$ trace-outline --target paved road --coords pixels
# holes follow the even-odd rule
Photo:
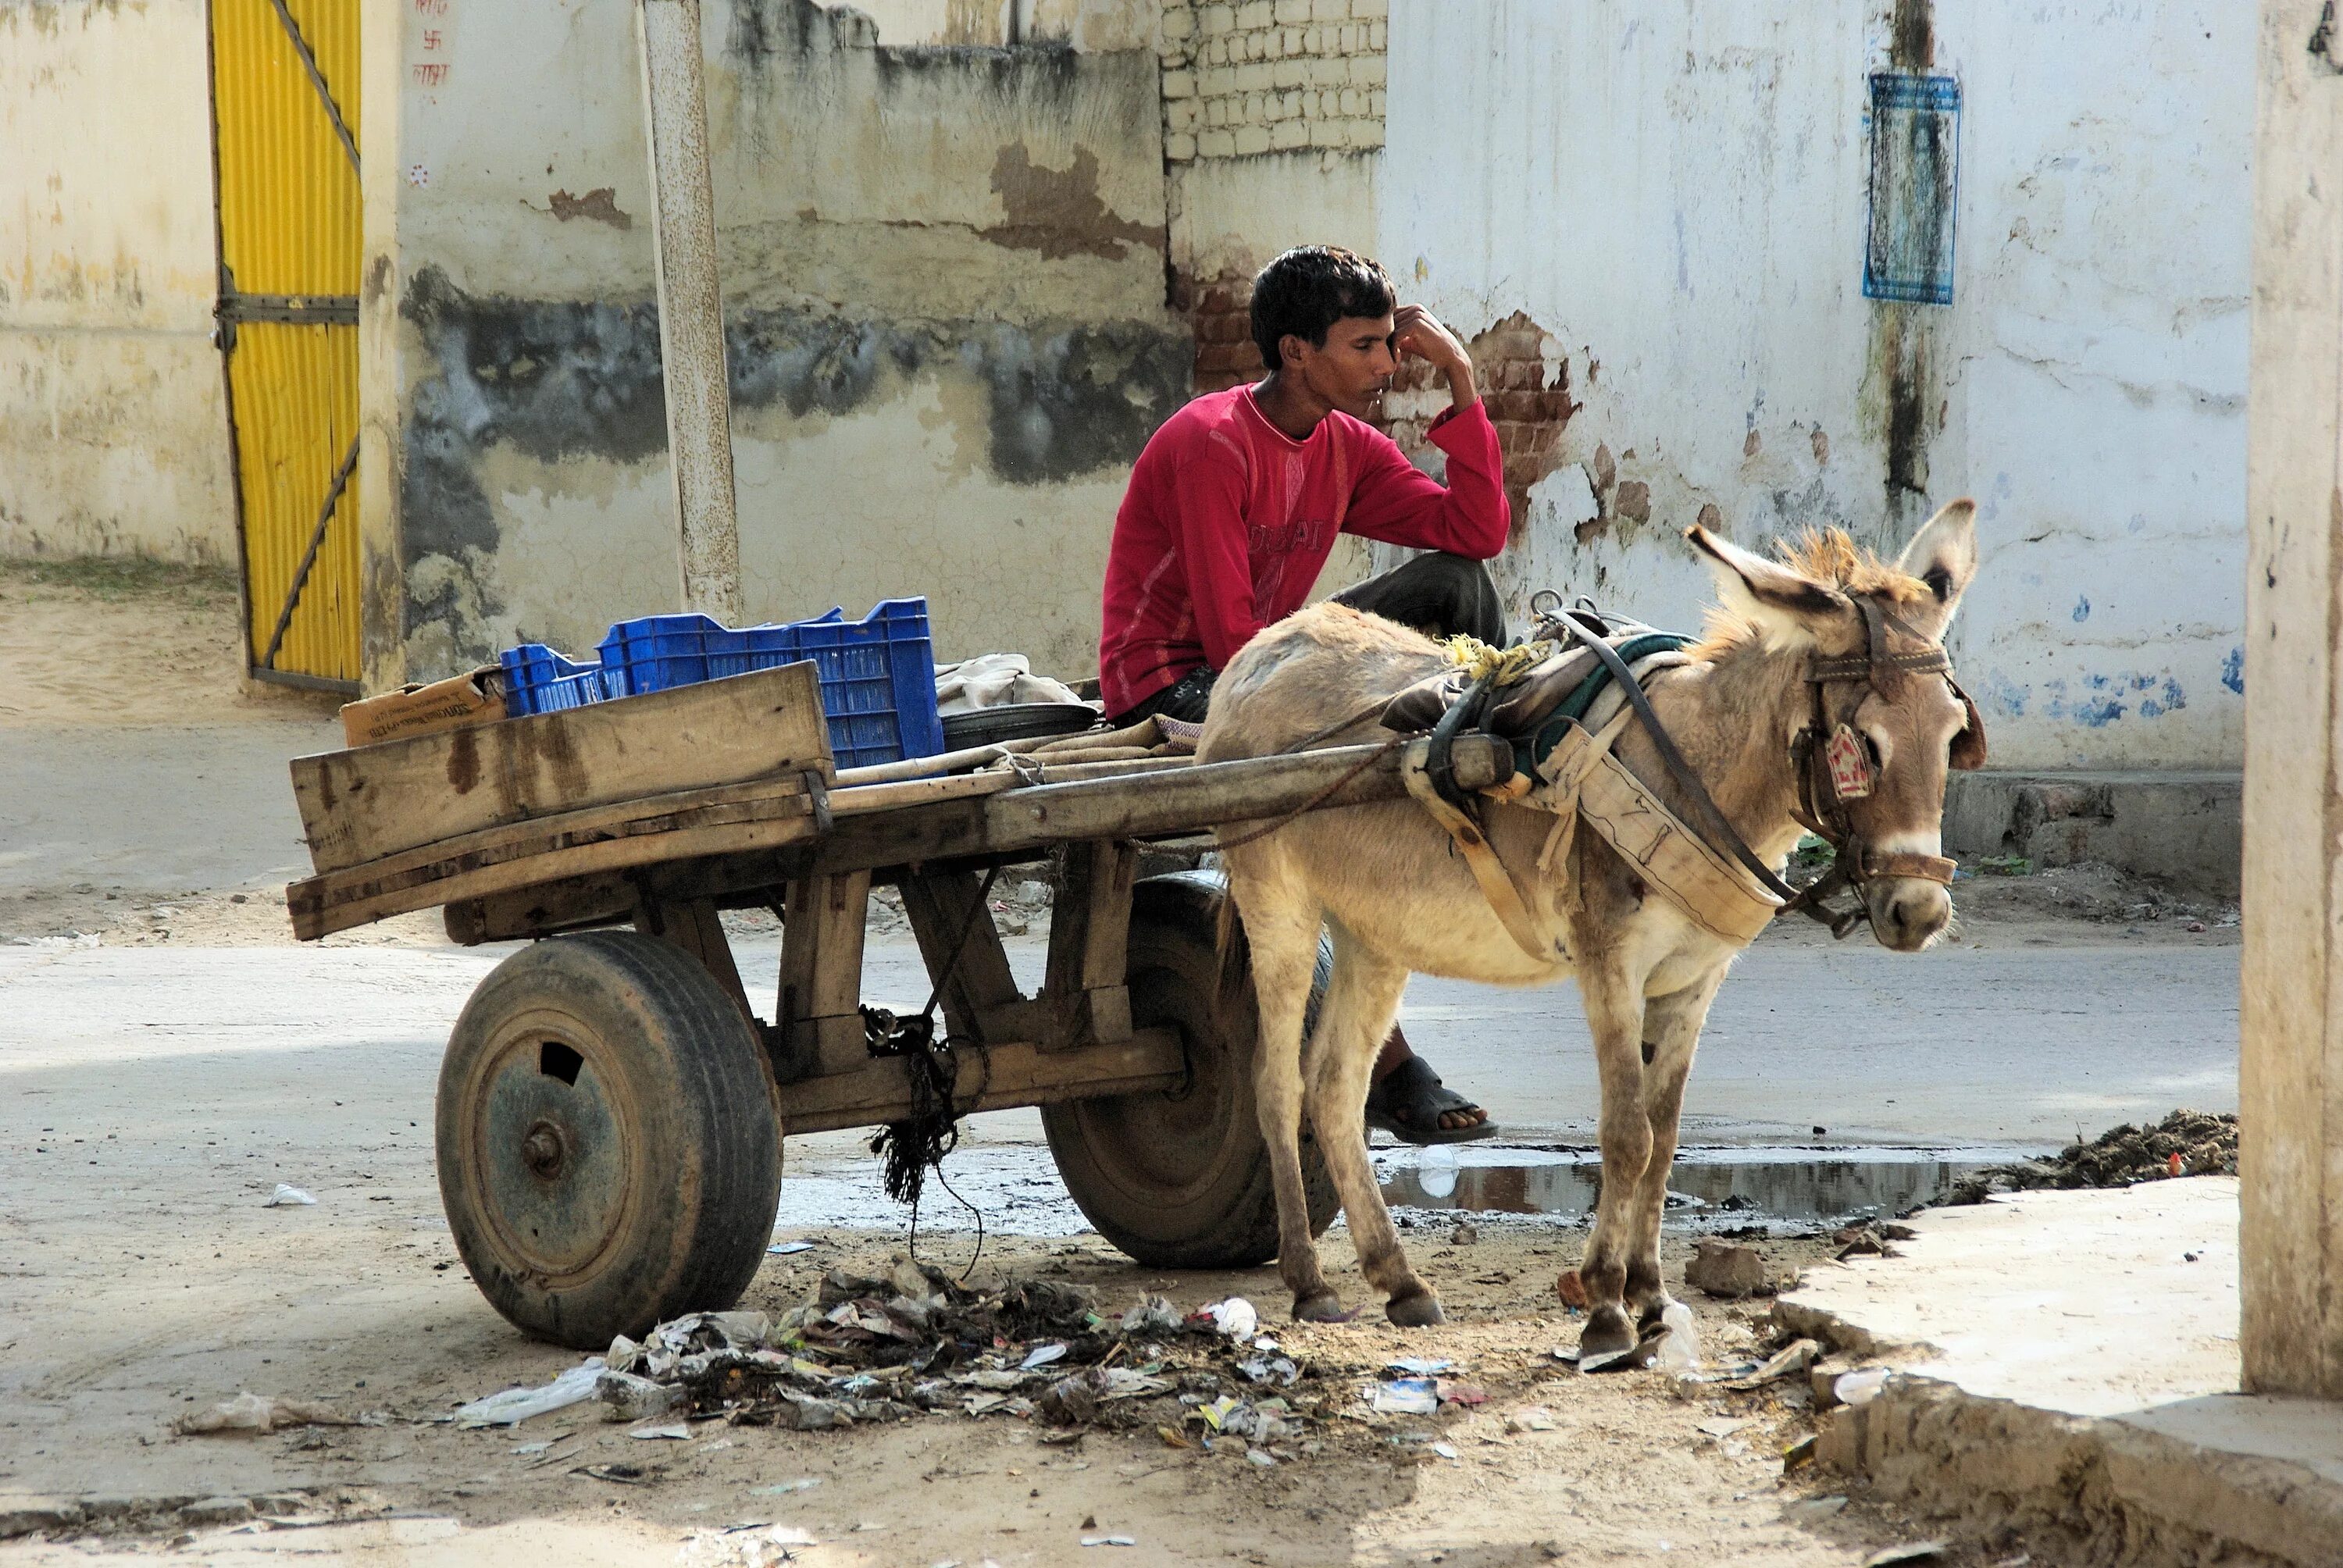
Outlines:
[[[1950,948],[1913,958],[1850,945],[1838,949],[1762,946],[1747,956],[1720,997],[1687,1101],[1687,1142],[2050,1144],[2182,1105],[2226,1111],[2236,1107],[2236,948]],[[397,1128],[427,1117],[445,1031],[498,952],[454,949],[152,948],[61,951],[0,947],[0,1090],[5,1145],[21,1151],[28,1130],[66,1123],[123,1133],[143,1125],[234,1124],[302,1165],[301,1150],[333,1141],[331,1110]],[[1411,1033],[1453,1081],[1486,1098],[1521,1141],[1584,1140],[1591,1131],[1596,1084],[1574,990],[1513,992],[1419,980],[1408,999]],[[914,949],[895,941],[872,943],[870,989],[876,1000],[925,1000]],[[777,959],[769,942],[747,947],[742,968],[753,995],[769,992]],[[1028,1111],[979,1119],[982,1137],[1023,1141],[1039,1134]],[[1012,944],[1030,983],[1042,954],[1031,940]]]

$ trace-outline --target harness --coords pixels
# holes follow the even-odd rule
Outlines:
[[[1855,828],[1846,802],[1869,795],[1873,783],[1866,748],[1852,721],[1867,691],[1892,701],[1896,684],[1914,675],[1938,674],[1963,705],[1967,723],[1952,746],[1950,767],[1965,770],[1982,767],[1986,754],[1981,715],[1953,677],[1944,650],[1869,598],[1854,598],[1865,621],[1866,647],[1862,656],[1813,659],[1805,678],[1811,693],[1811,719],[1791,743],[1799,787],[1794,819],[1834,847],[1833,868],[1805,890],[1794,889],[1762,860],[1726,819],[1654,713],[1634,666],[1679,663],[1688,638],[1636,627],[1619,631],[1584,598],[1568,608],[1548,589],[1533,600],[1540,632],[1591,651],[1600,667],[1529,734],[1514,737],[1517,773],[1511,785],[1485,793],[1557,815],[1539,865],[1550,868],[1582,818],[1696,923],[1727,940],[1746,942],[1779,910],[1794,910],[1826,925],[1841,940],[1869,918],[1863,886],[1875,878],[1917,878],[1949,884],[1956,862],[1937,855],[1872,852]],[[1486,729],[1500,681],[1522,662],[1505,659],[1476,678],[1433,727],[1423,767],[1406,775],[1410,791],[1450,833],[1495,912],[1524,951],[1543,962],[1567,956],[1487,842],[1475,802],[1455,785],[1451,759],[1454,737],[1469,726]],[[1694,819],[1684,823],[1611,752],[1630,716],[1643,726]],[[1587,723],[1609,688],[1615,688],[1624,707],[1594,730]],[[1858,895],[1853,908],[1836,908],[1829,901],[1844,890]],[[1916,645],[1898,652],[1891,631]]]

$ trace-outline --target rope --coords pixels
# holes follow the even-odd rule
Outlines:
[[[1494,688],[1513,685],[1560,648],[1558,644],[1549,641],[1534,641],[1500,648],[1465,634],[1444,639],[1440,648],[1450,662],[1463,668],[1472,680],[1488,680]]]
[[[888,1009],[862,1006],[867,1048],[873,1057],[897,1056],[906,1059],[910,1114],[883,1126],[870,1139],[869,1151],[883,1161],[883,1187],[890,1198],[912,1210],[908,1247],[916,1257],[919,1210],[927,1173],[931,1170],[947,1192],[977,1219],[977,1247],[961,1276],[964,1280],[981,1253],[986,1230],[982,1212],[954,1191],[941,1171],[941,1160],[955,1149],[960,1133],[957,1103],[959,1064],[950,1037],[936,1038],[935,1017],[941,996],[986,906],[999,867],[988,869],[945,965],[936,975],[932,992],[920,1014],[900,1020]],[[991,1078],[989,1052],[980,1038],[975,1041],[984,1077],[970,1104],[980,1102]]]

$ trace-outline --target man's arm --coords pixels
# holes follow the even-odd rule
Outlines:
[[[1394,349],[1426,359],[1445,377],[1453,403],[1431,426],[1428,438],[1448,457],[1446,487],[1414,467],[1388,438],[1372,431],[1343,524],[1343,531],[1380,541],[1487,559],[1503,550],[1511,523],[1499,442],[1479,397],[1472,360],[1461,343],[1421,306],[1409,305],[1395,313]]]

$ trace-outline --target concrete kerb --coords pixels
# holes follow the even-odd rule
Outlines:
[[[1999,1546],[2018,1536],[2057,1560],[2146,1567],[2343,1563],[2343,1406],[2235,1393],[2235,1179],[2207,1177],[2111,1191],[2046,1192],[1916,1217],[1902,1256],[1821,1270],[1775,1306],[1777,1329],[1822,1342],[1844,1360],[1899,1369],[1866,1404],[1830,1412],[1815,1448],[1818,1467],[1866,1479],[1881,1493]]]

